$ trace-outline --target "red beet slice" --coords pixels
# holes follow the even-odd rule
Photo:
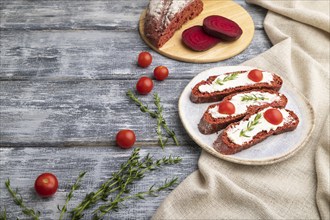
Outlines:
[[[228,41],[233,41],[237,39],[241,36],[243,32],[239,25],[233,21],[224,17],[216,15],[212,15],[205,18],[203,22],[203,28],[206,33],[214,37],[217,37],[223,40]]]
[[[222,40],[219,39],[206,34],[203,30],[203,27],[198,25],[189,28],[185,30],[182,34],[182,40],[185,45],[191,49],[197,51],[204,51],[209,49],[214,46]]]

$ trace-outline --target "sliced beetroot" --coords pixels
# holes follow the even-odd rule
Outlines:
[[[216,15],[212,15],[205,18],[203,22],[203,28],[206,33],[214,37],[217,37],[223,40],[228,41],[233,41],[237,39],[241,36],[243,32],[239,25],[233,21],[224,17]]]
[[[197,51],[204,51],[209,49],[214,46],[222,40],[219,39],[211,36],[207,34],[203,31],[203,27],[198,25],[189,28],[185,30],[182,34],[182,40],[185,45],[191,49]]]

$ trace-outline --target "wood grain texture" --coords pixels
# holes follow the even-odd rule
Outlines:
[[[190,79],[203,70],[222,65],[236,65],[252,58],[264,51],[271,46],[269,41],[263,30],[257,30],[252,42],[244,52],[232,58],[219,63],[199,64],[183,63],[169,59],[155,52],[150,50],[140,37],[138,31],[133,32],[129,32],[98,30],[85,30],[71,31],[2,31],[0,42],[2,46],[1,55],[1,65],[0,80],[59,80],[63,81],[67,80],[92,79],[136,79],[145,74],[151,75],[154,67],[160,65],[164,65],[168,67],[170,71],[170,78],[179,79]],[[137,67],[136,61],[139,52],[145,50],[150,51],[153,57],[153,62],[151,66],[145,69]]]
[[[5,179],[10,178],[12,187],[18,189],[24,200],[31,207],[41,212],[41,219],[59,219],[59,212],[56,205],[63,205],[67,194],[72,184],[81,171],[88,171],[82,182],[81,188],[75,192],[74,196],[68,207],[70,209],[76,206],[83,199],[86,194],[94,190],[109,177],[111,173],[117,171],[120,164],[126,161],[132,150],[122,150],[116,147],[102,147],[88,148],[81,146],[71,148],[49,148],[45,147],[37,148],[1,148],[0,151],[1,164],[0,169],[1,176],[0,181],[0,204],[1,208],[6,207],[9,219],[26,218],[21,212],[19,207],[15,205],[8,193],[4,185]],[[164,151],[159,147],[142,147],[141,152],[141,157],[145,156],[148,152],[156,159],[171,155],[179,156],[183,159],[181,163],[177,165],[164,166],[163,168],[146,174],[143,180],[138,182],[132,186],[132,191],[137,192],[144,191],[154,184],[158,184],[174,176],[178,177],[180,182],[187,177],[187,175],[197,169],[196,162],[200,153],[200,148],[194,145],[192,146],[181,146],[179,151],[177,147],[171,146],[167,147]],[[170,191],[165,191],[160,193],[158,197],[151,197],[143,201],[131,200],[120,206],[119,212],[114,212],[104,218],[106,219],[125,219],[146,219],[153,215],[153,214],[163,199],[168,195]],[[46,199],[39,198],[35,193],[33,187],[34,181],[41,172],[51,171],[58,177],[59,183],[59,189],[54,197]],[[86,215],[84,219],[90,219],[90,210]]]
[[[81,29],[86,30],[126,30],[137,31],[139,18],[141,13],[147,6],[149,0],[136,0],[133,5],[131,0],[123,0],[119,1],[111,0],[95,0],[91,1],[79,0],[74,0],[70,1],[64,0],[51,1],[45,0],[34,1],[12,0],[1,0],[2,4],[0,10],[0,28],[3,30],[66,30],[74,29],[73,30]],[[236,2],[249,11],[254,21],[256,29],[263,29],[263,19],[267,11],[260,7],[248,4],[243,0],[236,0]]]
[[[92,81],[64,81],[48,82],[40,81],[36,82],[24,81],[4,81],[0,82],[1,109],[2,113],[0,117],[2,123],[1,136],[1,145],[12,146],[19,144],[23,146],[38,146],[42,142],[56,146],[87,145],[97,144],[102,145],[114,144],[114,138],[118,130],[126,128],[134,130],[141,145],[145,142],[152,145],[157,145],[156,120],[143,113],[139,109],[124,93],[135,86],[136,80],[125,80],[111,81],[106,80]],[[164,115],[170,128],[174,129],[179,138],[184,142],[189,140],[179,120],[177,109],[178,96],[189,80],[167,80],[163,82],[155,82],[154,92],[158,92],[164,107]],[[151,108],[155,110],[152,95],[138,97]]]
[[[255,35],[251,44],[243,53],[222,62],[209,64],[193,64],[178,62],[151,51],[154,59],[152,67],[144,69],[136,67],[136,59],[138,52],[150,49],[139,37],[138,28],[139,16],[148,4],[148,0],[121,0],[95,0],[91,1],[77,0],[40,1],[12,0],[3,0],[0,4],[0,148],[0,209],[6,207],[9,219],[27,219],[10,198],[4,186],[5,179],[10,177],[13,187],[18,187],[26,203],[42,212],[42,219],[57,219],[59,215],[55,207],[62,204],[73,180],[83,169],[88,171],[82,187],[75,194],[75,198],[69,206],[70,209],[105,179],[129,156],[131,150],[125,151],[115,147],[114,136],[119,129],[128,127],[134,129],[138,138],[137,146],[141,146],[143,155],[150,153],[156,157],[172,154],[183,158],[183,164],[164,168],[159,174],[151,173],[136,185],[133,190],[139,191],[156,182],[174,175],[179,176],[181,181],[197,168],[197,162],[201,149],[188,136],[182,126],[177,113],[177,103],[180,93],[192,77],[203,70],[217,66],[236,65],[254,57],[268,49],[271,45],[263,29],[263,20],[267,11],[254,5],[246,4],[244,0],[235,0],[251,14],[255,24]],[[165,65],[170,68],[170,78],[163,82],[155,82],[154,91],[160,94],[164,108],[164,114],[169,126],[175,130],[181,142],[181,146],[170,146],[163,151],[156,145],[155,124],[147,115],[143,115],[125,96],[126,90],[134,87],[136,80],[143,75],[151,75],[154,66]],[[111,219],[149,219],[169,192],[163,192],[160,196],[143,201],[131,201],[122,206],[118,213],[112,213]],[[46,171],[55,173],[60,181],[59,190],[54,198],[41,199],[36,196],[32,187],[35,179],[39,174]],[[140,98],[153,108],[152,97],[148,95]],[[85,219],[90,219],[88,212]]]
[[[232,57],[240,53],[248,47],[253,38],[255,29],[252,18],[246,10],[234,1],[220,0],[203,0],[203,11],[195,18],[184,24],[180,29],[176,31],[174,35],[160,48],[155,47],[146,36],[144,30],[146,11],[141,14],[139,25],[139,31],[142,39],[155,51],[172,59],[192,63],[208,63],[221,61]],[[196,52],[186,47],[182,42],[182,34],[184,30],[197,25],[202,25],[205,18],[213,15],[217,15],[225,17],[234,21],[241,27],[243,33],[240,38],[232,42],[221,42],[210,49],[202,52]]]

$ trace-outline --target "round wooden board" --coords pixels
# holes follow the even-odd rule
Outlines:
[[[248,47],[253,38],[254,32],[254,24],[252,19],[246,10],[236,3],[230,0],[203,0],[204,8],[200,15],[184,24],[182,28],[176,32],[172,38],[161,48],[157,48],[152,45],[146,37],[144,33],[144,21],[146,13],[146,9],[141,15],[139,25],[140,34],[143,40],[155,51],[163,55],[176,60],[195,63],[203,63],[216,62],[230,58],[238,54]],[[210,15],[219,15],[230,19],[234,21],[242,28],[243,32],[242,36],[237,40],[233,42],[221,42],[214,47],[204,52],[197,52],[185,47],[181,41],[181,36],[183,31],[188,28],[195,25],[202,25],[203,19]]]

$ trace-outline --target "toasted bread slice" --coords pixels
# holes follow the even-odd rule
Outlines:
[[[269,107],[261,110],[251,115],[247,115],[244,119],[238,122],[233,123],[226,127],[216,140],[213,145],[214,149],[222,154],[226,155],[233,154],[248,148],[262,141],[267,138],[267,137],[296,129],[299,123],[299,118],[293,111],[282,108],[275,108],[282,113],[283,117],[283,121],[278,125],[274,125],[270,123],[265,119],[264,114],[267,110],[273,107]]]
[[[259,110],[270,106],[275,107],[285,107],[288,101],[286,96],[276,91],[272,90],[267,90],[254,90],[231,94],[231,95],[225,97],[221,102],[227,101],[231,102],[235,107],[235,114],[223,114],[219,113],[219,103],[210,105],[205,112],[202,117],[198,126],[199,131],[204,134],[211,134],[216,132],[226,127],[231,123],[238,121],[245,117],[246,115],[255,113]]]
[[[254,89],[269,89],[279,91],[283,83],[281,77],[273,73],[262,71],[263,77],[262,81],[256,82],[253,81],[248,78],[249,71],[236,71],[238,72],[225,73],[225,74],[210,76],[206,81],[204,80],[196,84],[192,89],[190,98],[192,102],[197,103],[201,103],[221,101],[225,96],[235,93],[249,90]]]

